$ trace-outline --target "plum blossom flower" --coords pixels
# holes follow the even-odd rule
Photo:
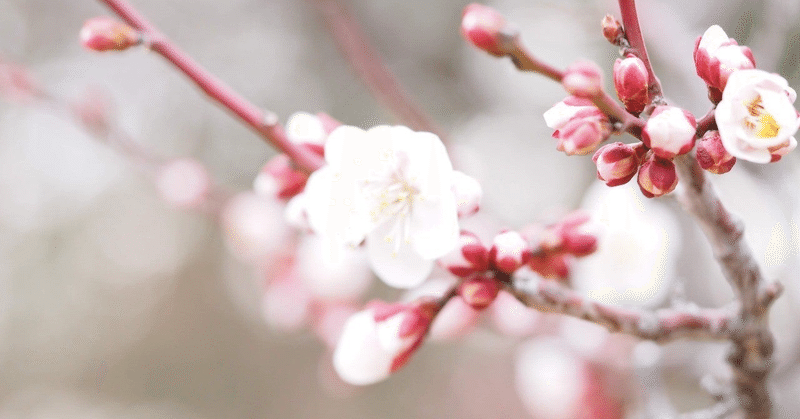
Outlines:
[[[794,136],[800,125],[800,119],[793,105],[796,98],[796,93],[781,76],[760,70],[740,70],[731,74],[721,100],[717,107],[715,115],[720,137],[724,148],[735,157],[758,163],[767,163],[775,161],[796,147],[797,142]]]
[[[406,363],[422,342],[438,309],[436,303],[423,299],[418,302],[407,304],[399,303],[391,304],[380,301],[372,301],[366,309],[351,316],[345,324],[333,355],[333,362],[335,370],[344,381],[356,385],[369,385],[383,380]]]
[[[443,144],[438,137],[431,133],[415,132],[403,126],[378,126],[366,131],[350,126],[342,126],[332,132],[325,143],[325,157],[328,164],[311,175],[303,195],[310,227],[328,241],[326,256],[337,260],[346,246],[356,246],[366,239],[366,246],[372,268],[381,279],[390,286],[405,288],[417,286],[425,280],[431,271],[435,259],[449,252],[458,242],[459,233],[456,198],[452,188],[453,169]]]

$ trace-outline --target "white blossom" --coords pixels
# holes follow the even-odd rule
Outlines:
[[[794,136],[800,124],[800,119],[793,105],[796,98],[796,93],[781,76],[758,70],[740,70],[731,74],[721,100],[716,109],[716,120],[720,136],[725,149],[735,157],[759,163],[768,163],[796,148],[797,142]]]
[[[425,280],[431,271],[434,260],[450,251],[458,242],[457,202],[451,186],[452,166],[442,142],[433,133],[415,132],[403,126],[379,126],[366,131],[350,126],[341,126],[331,133],[325,145],[326,166],[313,173],[306,186],[304,196],[310,227],[328,242],[326,256],[338,260],[347,245],[355,247],[365,240],[371,265],[376,274],[388,285],[405,288],[416,286]]]

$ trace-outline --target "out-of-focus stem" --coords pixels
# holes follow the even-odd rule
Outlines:
[[[322,166],[324,162],[319,156],[289,141],[283,128],[279,123],[277,116],[271,112],[263,110],[248,101],[219,79],[205,69],[175,45],[151,24],[130,4],[125,0],[100,0],[128,24],[140,31],[152,50],[160,55],[182,72],[209,96],[238,117],[269,143],[288,155],[300,168],[307,172],[311,172]]]
[[[507,54],[518,69],[522,71],[527,71],[539,73],[555,81],[560,83],[564,76],[564,72],[553,67],[537,58],[529,52],[525,46],[521,43],[517,37],[513,46],[513,47]]]
[[[658,79],[655,74],[651,65],[639,23],[638,15],[636,9],[635,0],[619,0],[619,5],[625,34],[630,46],[626,51],[636,55],[642,60],[649,75],[648,83],[650,91],[650,98],[656,98],[663,97],[662,88]]]
[[[543,312],[563,314],[583,319],[606,327],[609,331],[623,333],[658,342],[664,342],[687,337],[706,339],[729,339],[731,331],[731,321],[736,311],[729,308],[683,311],[670,308],[660,309],[656,311],[647,311],[605,304],[589,299],[568,288],[548,280],[536,280],[514,279],[505,282],[505,289],[527,306]]]
[[[326,25],[341,52],[376,99],[397,118],[414,130],[431,132],[438,135],[444,142],[446,135],[416,103],[403,87],[397,78],[382,60],[378,52],[370,43],[357,21],[347,7],[340,0],[309,0],[319,11],[322,15]]]

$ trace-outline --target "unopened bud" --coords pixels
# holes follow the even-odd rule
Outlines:
[[[453,171],[451,178],[451,188],[454,193],[457,205],[457,212],[459,217],[466,217],[474,214],[479,210],[482,198],[482,189],[480,184],[473,178],[459,171]]]
[[[303,191],[308,177],[306,174],[296,169],[288,156],[284,154],[279,154],[268,161],[256,178],[253,185],[255,191],[261,195],[275,197],[279,199],[284,200],[291,198]]]
[[[617,59],[613,68],[613,74],[615,89],[619,98],[623,103],[628,111],[636,115],[642,112],[645,107],[649,102],[648,87],[648,73],[643,61],[639,58],[633,55],[629,55],[626,59]]]
[[[729,38],[722,28],[717,25],[713,25],[695,42],[694,59],[697,73],[713,91],[709,91],[709,96],[716,104],[721,98],[720,92],[724,92],[728,79],[732,73],[738,70],[755,68],[755,61],[751,50],[745,46],[739,46],[733,38]]]
[[[453,274],[460,277],[467,277],[487,270],[489,266],[489,250],[484,246],[476,235],[467,231],[462,231],[459,238],[459,243],[457,247],[450,252],[438,260],[439,265],[446,269]]]
[[[87,20],[84,24],[80,32],[80,38],[82,45],[88,49],[100,52],[112,50],[115,51],[122,51],[141,42],[141,38],[140,33],[128,25],[110,17],[101,16]]]
[[[537,254],[530,258],[527,264],[529,268],[544,278],[563,280],[568,278],[570,273],[570,264],[572,259],[571,255],[560,253],[553,254],[547,253]]]
[[[584,155],[592,152],[603,142],[609,137],[612,131],[612,127],[607,117],[596,110],[580,112],[560,129],[553,134],[559,141],[556,148],[568,155]]]
[[[688,153],[694,147],[696,128],[696,121],[693,115],[687,111],[676,107],[668,106],[659,106],[654,111],[644,127],[642,139],[645,145],[649,147],[657,156],[667,159],[671,159],[678,155]]]
[[[643,153],[644,148],[641,144],[636,147],[619,142],[606,145],[599,149],[594,155],[592,159],[595,163],[597,168],[597,177],[611,187],[625,184],[631,180],[638,170]]]
[[[643,194],[649,198],[661,196],[666,194],[674,190],[678,183],[678,179],[674,163],[670,160],[659,157],[654,154],[650,154],[639,170],[638,183]]]
[[[562,80],[562,84],[566,91],[575,96],[582,98],[590,98],[595,97],[602,92],[602,71],[596,63],[588,61],[580,61],[571,65],[566,69]]]
[[[591,216],[587,213],[583,211],[575,211],[563,219],[557,226],[562,243],[562,250],[577,257],[581,257],[586,256],[594,252],[597,248],[597,236],[592,227]]]
[[[530,244],[517,232],[513,231],[507,231],[495,236],[492,247],[489,254],[490,260],[497,269],[508,274],[512,273],[528,261],[531,256]]]
[[[496,298],[500,290],[500,284],[498,280],[492,277],[482,275],[478,275],[467,279],[460,284],[458,288],[458,293],[465,302],[476,310],[481,310],[489,306]]]
[[[466,6],[462,15],[461,32],[462,36],[470,43],[474,46],[495,56],[503,56],[508,53],[514,42],[516,37],[516,32],[509,27],[504,16],[496,10],[490,7],[483,5],[474,3]]]
[[[707,131],[698,143],[696,151],[696,157],[698,162],[702,168],[716,174],[721,174],[729,172],[736,162],[736,158],[733,156],[724,148],[718,131],[714,130],[712,131]]]
[[[616,45],[620,45],[621,39],[625,36],[623,28],[621,23],[615,18],[611,14],[606,14],[601,22],[603,35],[611,44]]]

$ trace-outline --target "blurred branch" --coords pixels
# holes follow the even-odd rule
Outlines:
[[[553,281],[530,279],[516,279],[506,284],[505,289],[527,306],[543,312],[562,314],[583,319],[606,327],[609,331],[628,334],[644,339],[662,342],[688,337],[707,339],[726,339],[731,337],[732,319],[735,311],[730,308],[713,309],[679,310],[670,308],[648,311],[605,304],[589,299]]]
[[[376,99],[397,118],[414,130],[432,132],[446,142],[446,135],[421,109],[403,87],[397,78],[382,60],[377,50],[369,42],[367,37],[352,14],[340,0],[309,0],[321,14],[326,25],[341,52]]]
[[[289,141],[283,128],[279,123],[278,117],[273,112],[265,111],[248,101],[219,79],[205,69],[175,45],[151,24],[130,4],[125,0],[99,0],[111,9],[128,24],[140,31],[150,49],[163,57],[190,79],[211,98],[233,113],[269,143],[288,155],[300,168],[307,172],[312,172],[323,165],[322,159],[315,154]]]

